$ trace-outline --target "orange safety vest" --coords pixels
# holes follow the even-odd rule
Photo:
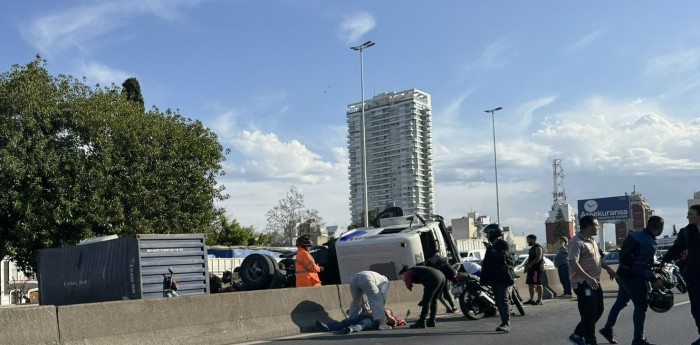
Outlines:
[[[311,254],[300,246],[296,256],[295,265],[296,287],[306,287],[321,286],[321,282],[317,272],[320,272],[320,267],[315,262]]]

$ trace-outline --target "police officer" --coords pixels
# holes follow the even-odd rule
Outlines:
[[[660,235],[664,226],[664,219],[658,216],[651,216],[647,223],[647,228],[641,231],[635,231],[628,235],[621,248],[619,264],[616,274],[616,279],[619,287],[616,301],[610,310],[606,324],[599,332],[604,337],[612,344],[616,344],[613,331],[617,319],[620,312],[631,300],[634,306],[633,318],[634,330],[634,337],[632,345],[651,345],[644,337],[644,329],[645,317],[648,306],[647,302],[648,298],[647,282],[651,282],[652,286],[657,289],[663,289],[663,282],[656,278],[652,270],[657,245],[656,237]]]
[[[687,249],[687,263],[682,273],[686,281],[687,289],[691,307],[691,313],[694,318],[699,335],[700,333],[700,229],[700,205],[693,205],[689,207],[687,215],[689,223],[686,227],[680,230],[673,245],[662,259],[662,263],[668,262],[679,259],[682,253]],[[691,344],[692,345],[700,345],[700,338]]]

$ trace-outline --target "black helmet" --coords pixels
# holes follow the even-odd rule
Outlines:
[[[308,235],[300,235],[296,240],[296,246],[310,247],[314,245],[313,244],[310,239]]]
[[[674,304],[674,297],[673,293],[669,290],[663,291],[663,292],[657,289],[653,289],[649,294],[648,300],[648,304],[649,308],[656,312],[662,313],[666,312],[672,308]]]
[[[503,229],[497,224],[493,223],[488,225],[482,230],[486,235],[489,241],[490,242],[491,242],[499,237],[503,236]]]

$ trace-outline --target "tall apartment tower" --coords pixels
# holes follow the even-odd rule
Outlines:
[[[410,89],[406,91],[383,93],[365,101],[365,123],[367,162],[368,207],[370,211],[377,209],[381,211],[388,206],[397,206],[402,208],[405,214],[417,214],[422,216],[434,213],[434,182],[432,144],[431,96],[427,93],[416,89]],[[347,114],[350,192],[350,210],[353,222],[362,221],[364,208],[363,201],[364,196],[361,139],[361,110],[362,102],[348,104]]]

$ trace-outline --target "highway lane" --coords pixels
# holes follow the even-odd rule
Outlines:
[[[392,345],[421,345],[430,344],[435,345],[480,344],[533,344],[554,345],[571,344],[567,339],[572,332],[579,319],[576,302],[569,300],[556,299],[545,301],[544,306],[526,306],[526,316],[512,316],[513,331],[509,333],[494,332],[500,321],[496,316],[475,321],[467,320],[461,313],[439,315],[437,328],[417,329],[410,329],[406,326],[386,331],[367,331],[345,335],[332,333],[309,333],[290,337],[243,343],[238,345],[266,344],[305,345],[327,344],[331,342],[335,344]],[[646,335],[651,342],[660,345],[689,345],[699,337],[690,310],[686,294],[676,294],[676,304],[668,313],[647,312]],[[618,344],[630,344],[632,340],[632,303],[621,312],[615,331]],[[597,325],[597,329],[602,327],[615,298],[616,293],[605,293],[605,313]],[[417,306],[407,321],[411,322],[416,320]],[[606,344],[605,338],[597,334],[599,344]]]

